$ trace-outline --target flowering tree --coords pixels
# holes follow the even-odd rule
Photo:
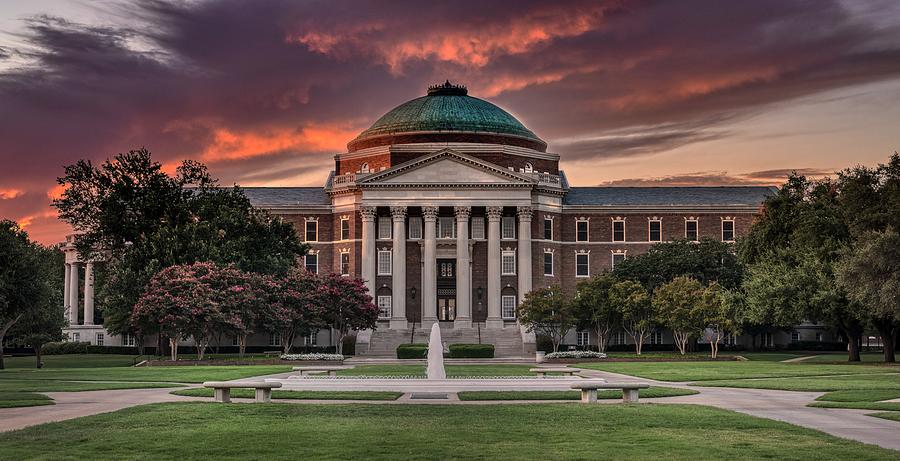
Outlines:
[[[264,275],[245,272],[232,266],[228,267],[216,267],[199,280],[210,287],[212,300],[219,308],[221,315],[213,320],[211,324],[207,326],[212,334],[225,331],[237,336],[240,358],[245,354],[248,336],[257,331],[263,319],[269,316],[269,311],[272,307],[267,298],[267,291],[273,286],[272,278]]]
[[[553,344],[553,352],[558,352],[559,346],[566,334],[574,325],[575,320],[572,311],[572,305],[566,298],[559,286],[553,286],[546,288],[536,289],[526,294],[524,299],[517,309],[519,321],[529,330],[550,338]]]
[[[378,310],[361,279],[345,277],[332,273],[325,275],[318,277],[316,301],[317,305],[321,307],[323,322],[338,332],[337,352],[342,354],[343,339],[350,331],[375,328],[378,316]]]
[[[232,268],[223,268],[212,263],[196,263],[188,265],[179,265],[166,268],[153,277],[144,293],[134,307],[131,320],[133,327],[138,330],[153,328],[169,338],[172,360],[177,360],[177,340],[193,337],[197,347],[198,359],[202,360],[211,339],[217,330],[232,323],[235,319],[233,315],[227,316],[223,309],[223,299],[228,299],[241,291],[225,291],[221,289],[226,280],[237,277]]]
[[[271,285],[266,291],[269,295],[269,306],[260,318],[262,328],[267,331],[276,332],[280,335],[283,352],[288,354],[292,348],[295,340],[298,336],[309,333],[316,329],[327,326],[324,317],[325,306],[318,302],[320,277],[314,274],[301,269],[296,269],[291,271],[284,277],[276,279],[269,279],[265,282]]]

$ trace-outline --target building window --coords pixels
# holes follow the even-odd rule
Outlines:
[[[501,259],[501,275],[516,275],[516,255],[515,251],[508,250],[502,252]]]
[[[341,237],[340,235],[341,240],[350,240],[350,222],[349,218],[342,218],[341,221]]]
[[[589,346],[589,331],[576,331],[576,345],[583,348],[584,347]]]
[[[615,242],[625,242],[625,221],[621,220],[616,220],[612,222],[612,240]]]
[[[589,277],[589,253],[576,253],[576,277]]]
[[[129,334],[124,334],[123,337],[123,346],[130,347],[134,347],[136,342],[135,338],[133,335]]]
[[[736,337],[732,334],[726,334],[723,340],[723,344],[727,346],[735,346],[736,344]]]
[[[577,220],[576,223],[576,241],[585,242],[589,240],[589,221],[585,220]]]
[[[815,340],[818,342],[822,342],[823,340],[823,334],[820,332],[816,332],[815,335]]]
[[[389,250],[379,250],[378,253],[378,257],[377,262],[378,268],[377,275],[392,275],[392,252]]]
[[[766,332],[762,334],[762,343],[763,347],[774,347],[774,335],[770,332]]]
[[[650,220],[649,223],[649,241],[654,242],[661,242],[661,220]]]
[[[307,254],[305,257],[305,268],[307,272],[314,273],[318,273],[318,254]]]
[[[409,225],[408,237],[413,240],[417,240],[422,238],[422,224],[423,222],[421,217],[410,217],[408,227]]]
[[[655,345],[659,345],[663,344],[663,334],[661,330],[656,329],[652,331],[649,340],[650,340],[650,344]]]
[[[73,332],[72,335],[72,341],[75,342],[79,342],[80,340],[80,333],[78,332]]]
[[[624,331],[620,330],[615,333],[615,334],[612,339],[613,340],[613,344],[618,345],[623,345],[627,343],[626,333]]]
[[[305,241],[310,242],[314,242],[318,241],[318,220],[307,220],[305,223]]]
[[[360,167],[360,168],[359,172],[364,173],[369,173],[370,169],[369,164],[367,163],[362,163]]]
[[[304,338],[304,345],[307,346],[317,346],[317,338],[318,334],[316,333],[311,333],[313,334],[306,335]]]
[[[378,217],[378,239],[387,240],[392,239],[392,222],[390,217]]]
[[[686,240],[695,242],[699,240],[698,229],[698,220],[685,220],[685,236]]]
[[[553,269],[553,252],[549,251],[545,251],[544,254],[544,262],[543,260],[544,274],[546,276],[553,276],[554,272]]]
[[[456,238],[455,217],[439,217],[437,222],[438,228],[438,238],[450,238],[448,239]]]
[[[102,333],[96,333],[96,345],[99,346],[103,346],[104,344],[104,334]]]
[[[544,218],[544,240],[553,240],[553,220],[549,218]]]
[[[502,217],[501,226],[501,238],[509,240],[511,239],[515,239],[515,217]]]
[[[340,275],[350,275],[350,254],[346,252],[342,252],[340,255]]]
[[[735,224],[733,220],[722,220],[722,240],[726,242],[731,242],[735,240]]]
[[[800,340],[800,333],[797,331],[792,331],[791,334],[791,342],[794,343],[799,342]]]
[[[484,218],[480,217],[474,217],[471,221],[471,234],[472,238],[477,240],[481,240],[485,239],[485,229]]]
[[[377,303],[379,310],[379,318],[385,319],[386,318],[390,318],[391,316],[392,297],[389,295],[379,295],[377,298]]]
[[[280,335],[272,333],[270,333],[269,336],[268,346],[273,347],[280,347],[281,345],[281,339]]]
[[[239,340],[238,336],[233,336],[232,339],[232,346],[239,346]]]
[[[516,295],[502,295],[501,298],[501,312],[502,318],[507,319],[514,319],[516,316]]]
[[[613,253],[612,256],[612,267],[614,270],[616,266],[620,263],[626,259],[626,257],[625,253]]]

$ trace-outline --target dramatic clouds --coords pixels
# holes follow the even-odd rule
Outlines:
[[[167,166],[187,157],[207,162],[218,177],[248,185],[319,185],[344,145],[387,109],[423,93],[425,86],[448,78],[468,85],[472,95],[486,97],[516,114],[570,165],[648,157],[687,146],[732,139],[734,122],[758,116],[771,106],[833,90],[900,77],[899,9],[887,2],[863,9],[856,2],[759,0],[753,2],[693,1],[448,2],[392,1],[144,1],[104,5],[103,23],[81,24],[47,13],[27,18],[16,45],[0,47],[0,205],[0,215],[19,219],[44,241],[57,240],[62,230],[47,205],[62,166],[83,157],[99,161],[119,151],[146,145]],[[654,184],[761,183],[783,176],[713,172],[680,175],[675,167],[671,178],[623,180]],[[729,169],[727,161],[709,170]]]

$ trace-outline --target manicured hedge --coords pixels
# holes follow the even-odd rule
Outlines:
[[[491,344],[451,344],[449,347],[449,354],[450,358],[494,358],[494,346]]]
[[[138,355],[138,347],[114,346],[102,346],[92,345],[88,342],[70,342],[53,342],[45,344],[41,350],[42,354],[47,355],[76,354],[125,354]]]
[[[402,344],[398,346],[396,351],[398,359],[421,359],[426,357],[428,347],[427,344],[421,343],[414,343],[410,344]]]

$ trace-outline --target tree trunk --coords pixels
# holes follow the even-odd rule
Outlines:
[[[41,362],[42,357],[41,352],[42,348],[42,344],[34,344],[33,347],[35,352],[36,362],[36,368],[38,369],[42,368]]]
[[[22,318],[23,314],[20,314],[15,318],[6,323],[0,331],[0,370],[5,369],[5,363],[3,357],[3,348],[6,334],[10,328]]]
[[[677,330],[673,330],[673,338],[678,349],[681,355],[685,355],[686,344],[688,340],[687,334]]]
[[[177,361],[178,348],[177,339],[178,338],[174,338],[170,337],[169,340],[170,353],[170,357],[171,361]]]
[[[342,355],[343,353],[343,342],[344,336],[345,336],[343,332],[339,331],[338,333],[338,337],[336,345],[336,353]]]
[[[848,342],[848,362],[861,362],[859,346],[861,340],[861,336],[859,333],[855,333],[847,332]]]
[[[4,347],[3,349],[4,336],[0,336],[0,370],[1,370],[5,369],[4,356]]]
[[[889,363],[895,363],[894,336],[894,326],[892,320],[886,320],[880,319],[880,320],[873,322],[881,337],[883,348],[884,362]]]
[[[757,347],[757,340],[758,334],[755,334],[751,335],[751,350],[755,352],[758,350]]]

